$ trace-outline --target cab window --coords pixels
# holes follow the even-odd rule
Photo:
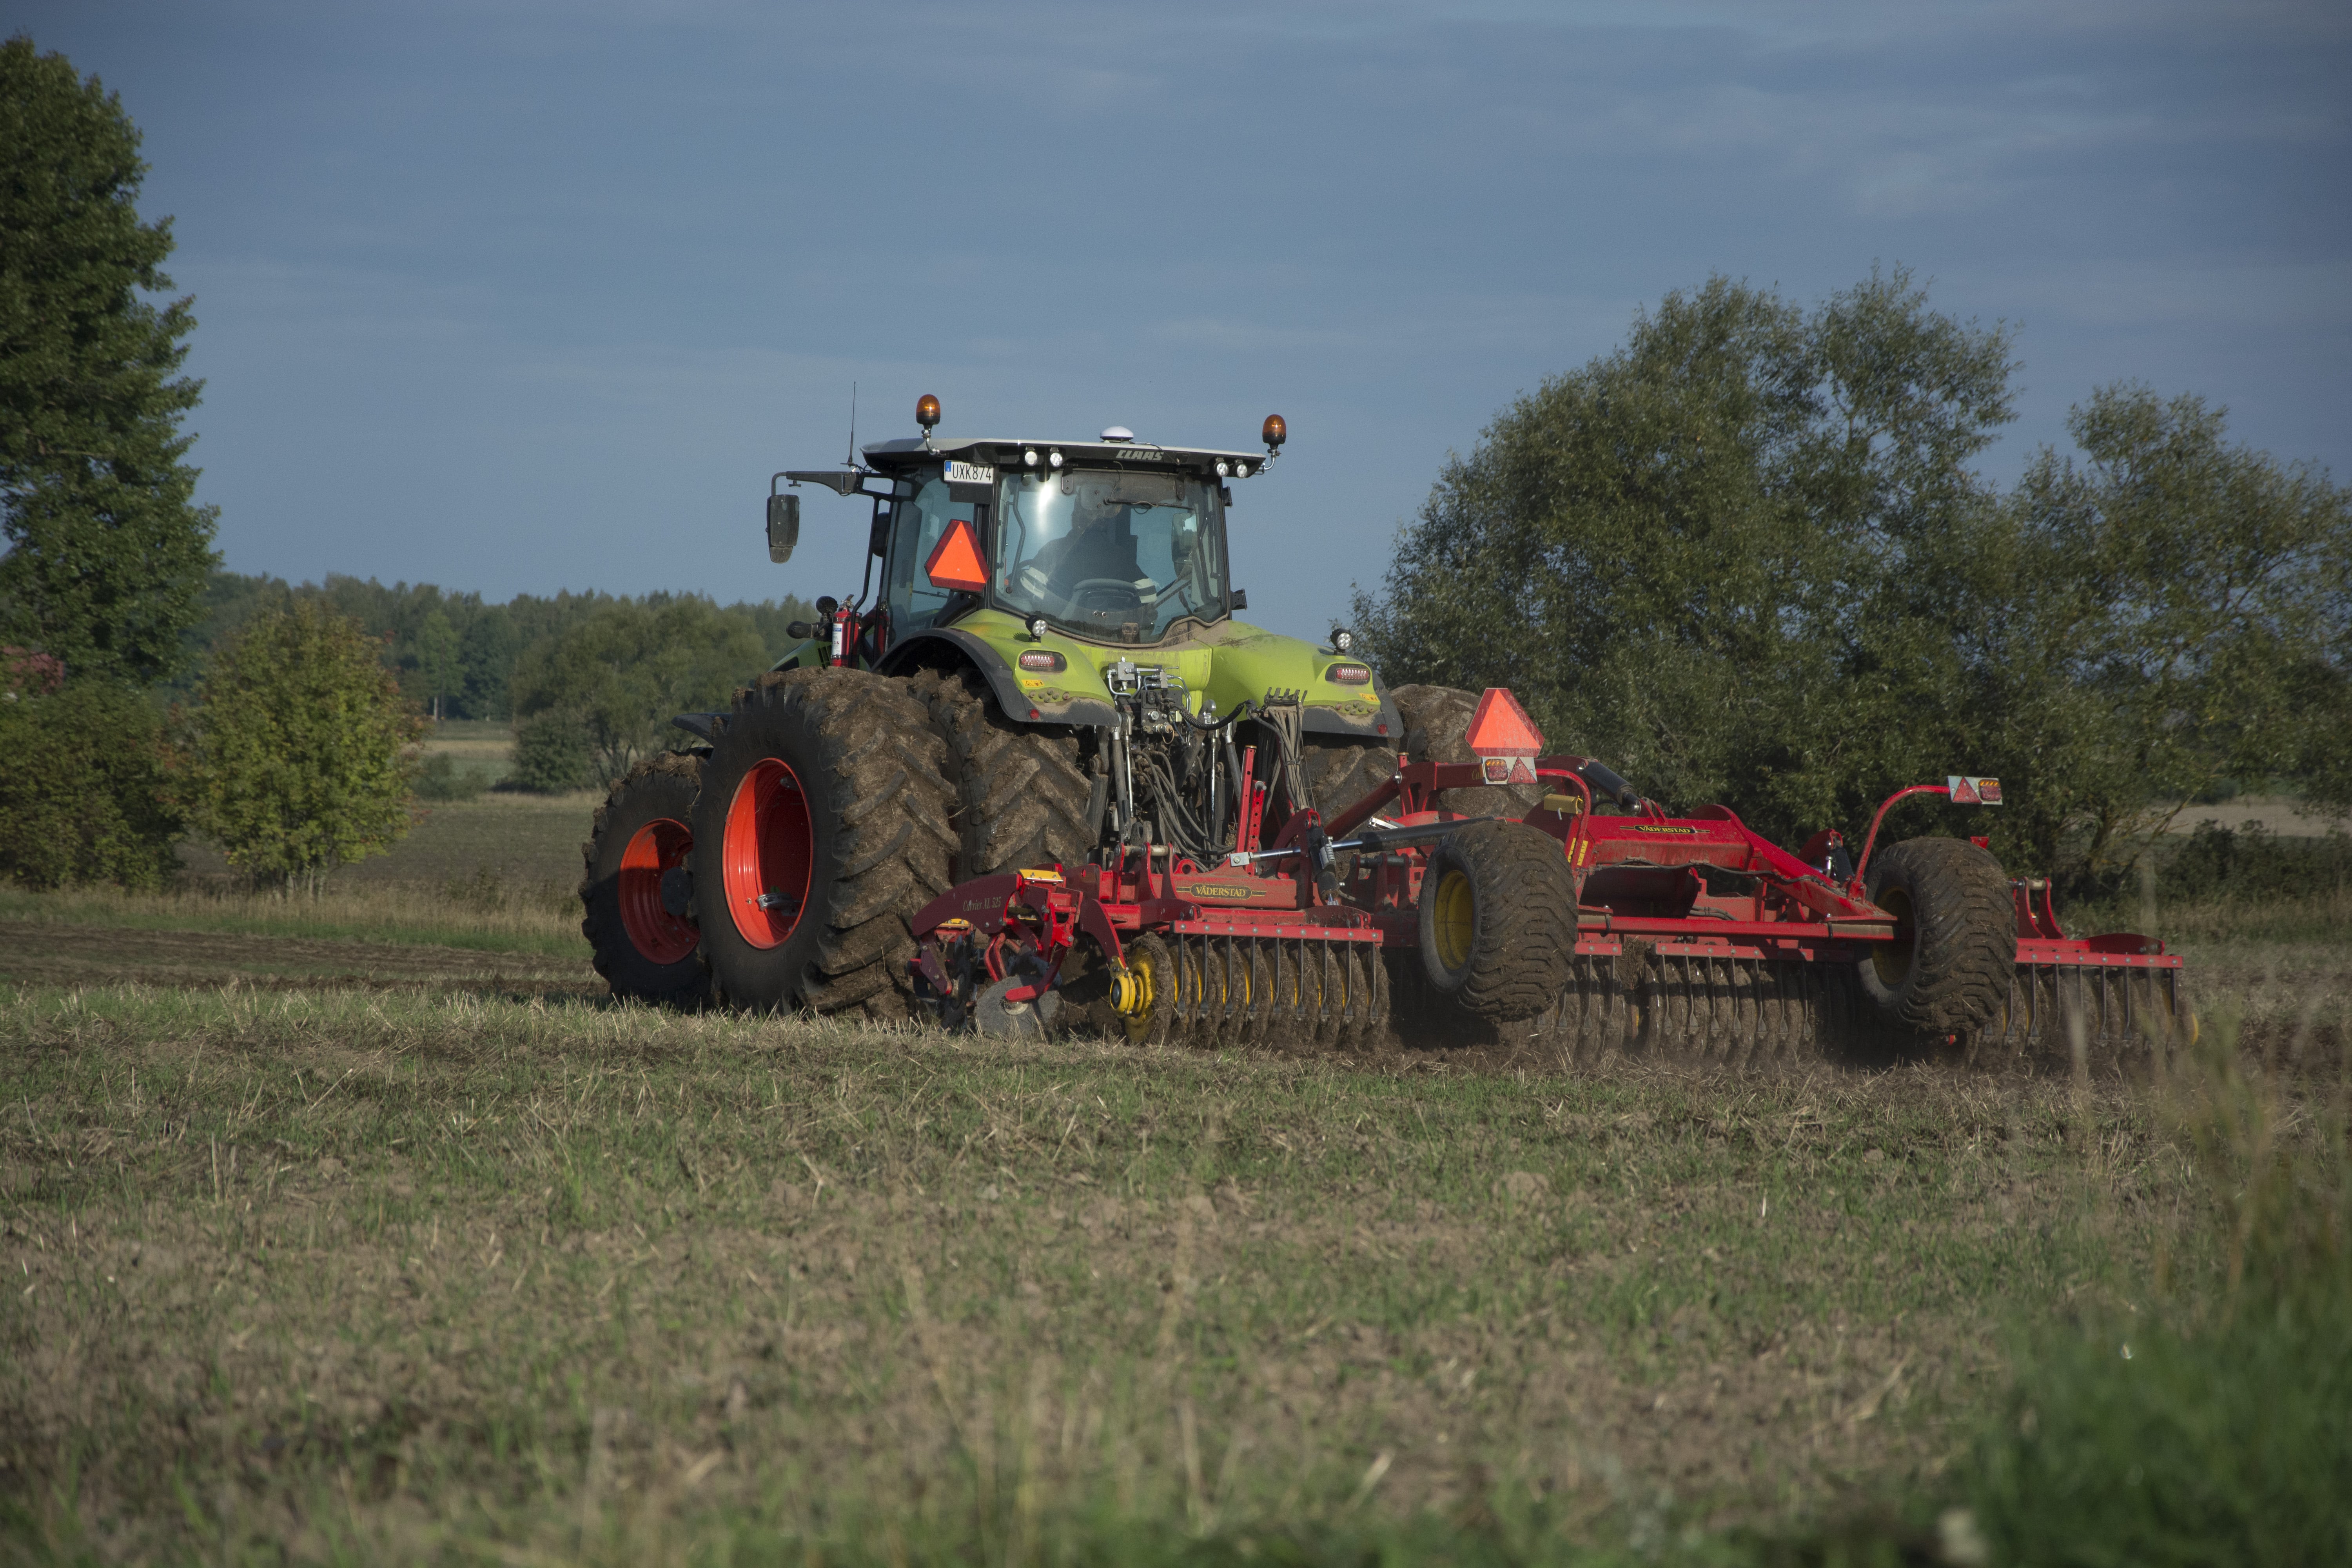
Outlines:
[[[977,535],[981,521],[973,501],[951,500],[947,483],[935,477],[921,483],[911,496],[903,497],[895,503],[886,569],[885,601],[891,612],[891,628],[894,640],[931,626],[950,596],[950,591],[933,585],[922,571],[923,563],[950,524],[960,520],[972,524]]]

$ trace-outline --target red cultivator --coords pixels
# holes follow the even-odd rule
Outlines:
[[[915,918],[917,990],[941,1024],[1016,1035],[1076,1025],[1123,1031],[1137,1041],[1244,1042],[1287,1037],[1347,1047],[1384,1031],[1394,1008],[1406,1036],[1463,1011],[1584,1060],[1612,1050],[1679,1050],[1738,1063],[1796,1055],[1953,1048],[1972,1058],[2193,1035],[2177,957],[2141,935],[2063,936],[2043,882],[2011,882],[1979,841],[1917,837],[1873,854],[1887,811],[1913,794],[1998,805],[1998,782],[1960,777],[1900,791],[1881,806],[1856,865],[1835,830],[1820,832],[1794,855],[1762,839],[1721,805],[1674,818],[1591,758],[1540,755],[1541,737],[1506,690],[1484,699],[1467,736],[1476,764],[1401,761],[1390,780],[1328,817],[1302,809],[1259,847],[1268,784],[1245,756],[1238,851],[1204,868],[1159,846],[1135,844],[1106,863],[1024,871],[965,882]],[[1445,791],[1515,783],[1549,789],[1520,819],[1465,818],[1444,808]]]

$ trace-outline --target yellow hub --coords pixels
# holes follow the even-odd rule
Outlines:
[[[1118,1014],[1131,1040],[1140,1042],[1148,1037],[1160,998],[1167,994],[1170,976],[1161,973],[1163,966],[1159,953],[1147,947],[1134,952],[1132,962],[1113,978],[1112,996],[1114,1010]]]
[[[1439,962],[1447,972],[1461,969],[1470,962],[1475,935],[1475,897],[1469,878],[1462,871],[1450,869],[1443,874],[1433,903],[1433,931]]]

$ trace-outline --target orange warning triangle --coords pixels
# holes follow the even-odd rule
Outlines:
[[[1507,689],[1489,689],[1484,692],[1465,737],[1469,750],[1476,756],[1532,757],[1540,754],[1543,742],[1540,732]]]
[[[960,519],[954,521],[927,558],[924,568],[927,577],[935,586],[977,593],[985,591],[988,585],[987,573],[971,521]]]

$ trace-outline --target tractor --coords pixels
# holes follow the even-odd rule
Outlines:
[[[912,920],[951,886],[1019,870],[1136,857],[1207,865],[1315,810],[1354,801],[1392,776],[1400,753],[1460,763],[1474,696],[1435,686],[1389,689],[1339,626],[1320,644],[1278,636],[1241,620],[1247,596],[1233,584],[1226,514],[1285,447],[1285,420],[1267,417],[1256,450],[1160,446],[1115,426],[1092,441],[943,437],[937,397],[919,401],[916,436],[867,445],[841,468],[775,473],[765,510],[770,559],[788,562],[799,541],[803,486],[872,502],[865,575],[855,596],[818,598],[816,621],[790,628],[803,639],[721,711],[677,716],[691,745],[646,761],[613,784],[584,847],[583,925],[598,969],[621,998],[906,1020],[923,1004]],[[1540,789],[1480,786],[1453,791],[1447,805],[1473,815],[1518,814],[1537,804]],[[1244,759],[1263,759],[1263,787],[1244,784]]]
[[[2139,933],[2067,937],[2043,882],[2008,879],[1980,840],[1920,837],[1875,850],[1888,812],[1916,795],[1997,806],[1999,781],[1956,774],[1889,795],[1854,859],[1834,828],[1791,850],[1769,844],[1719,805],[1675,817],[1596,759],[1553,752],[1509,691],[1386,686],[1341,626],[1316,645],[1249,626],[1230,571],[1227,512],[1286,445],[1284,420],[1265,419],[1259,451],[1159,446],[1115,426],[1092,442],[940,437],[939,400],[923,397],[915,437],[868,445],[844,467],[772,475],[765,521],[772,561],[797,548],[803,485],[872,502],[865,578],[852,598],[821,597],[797,644],[722,711],[677,716],[693,743],[641,763],[612,786],[584,849],[583,932],[617,997],[1034,1035],[1069,1026],[1144,1041],[1308,1040],[1347,1048],[1377,1038],[1549,1037],[1564,1058],[1664,1047],[1743,1063],[1782,1057],[1948,1051],[2016,1058],[2060,1047],[2195,1038],[2178,955]]]

